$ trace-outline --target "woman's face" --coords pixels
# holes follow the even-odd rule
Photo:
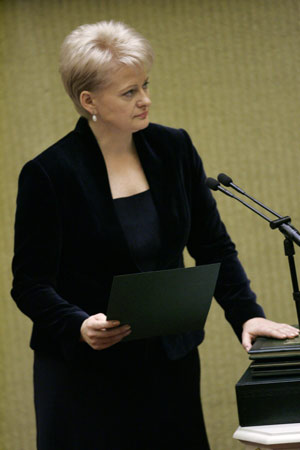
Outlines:
[[[148,115],[151,102],[148,90],[148,77],[143,68],[134,66],[135,67],[124,66],[116,71],[111,78],[111,82],[107,88],[104,88],[93,94],[93,103],[97,111],[97,120],[100,126],[104,126],[107,129],[113,130],[117,132],[128,132],[132,133],[147,127],[149,123]]]

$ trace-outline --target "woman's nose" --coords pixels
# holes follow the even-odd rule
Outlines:
[[[147,93],[143,92],[137,103],[137,106],[140,107],[146,106],[150,106],[152,102],[151,101],[149,95]]]

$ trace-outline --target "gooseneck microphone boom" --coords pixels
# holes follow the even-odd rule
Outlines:
[[[219,173],[218,178],[219,182],[223,184],[224,186],[231,187],[241,194],[244,195],[255,203],[274,215],[279,218],[281,218],[281,216],[271,209],[253,197],[248,194],[238,186],[234,184],[232,178],[227,175],[223,173]]]
[[[229,191],[221,186],[219,182],[215,179],[210,177],[206,179],[206,185],[212,190],[218,191],[216,190],[218,190],[243,204],[245,206],[250,209],[261,217],[263,218],[270,223],[273,222],[268,217],[249,204],[233,194]]]
[[[269,222],[270,227],[274,229],[278,228],[286,237],[295,243],[300,247],[300,235],[299,231],[290,224],[291,220],[289,216],[282,216],[272,210],[257,200],[253,198],[247,194],[240,188],[233,183],[231,178],[224,174],[220,174],[218,178],[226,185],[232,187],[245,195],[257,204],[268,211],[275,215],[278,219],[272,220],[261,212],[256,209],[249,204],[233,194],[229,191],[221,186],[219,181],[213,178],[206,178],[206,185],[211,189],[216,191],[218,190],[226,195],[231,197],[238,201],[264,219]]]

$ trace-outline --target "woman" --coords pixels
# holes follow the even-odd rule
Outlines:
[[[151,104],[148,88],[148,74],[154,57],[149,43],[140,35],[122,23],[102,22],[79,27],[66,38],[62,46],[60,70],[65,87],[81,117],[73,131],[24,166],[20,176],[15,228],[15,254],[13,262],[14,281],[12,295],[19,308],[34,321],[31,346],[35,353],[34,372],[34,385],[37,426],[37,444],[39,450],[109,450],[208,449],[199,393],[200,368],[197,346],[203,339],[202,332],[127,342],[121,342],[131,331],[129,325],[120,326],[119,321],[107,321],[105,314],[113,276],[120,274],[183,267],[182,251],[186,246],[198,265],[222,261],[215,294],[233,328],[247,351],[253,339],[260,334],[283,338],[297,336],[296,328],[266,320],[262,309],[257,303],[231,241],[219,217],[214,200],[205,185],[205,176],[201,161],[186,132],[149,123],[148,115]]]

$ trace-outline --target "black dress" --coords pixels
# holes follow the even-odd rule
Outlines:
[[[170,360],[159,338],[117,344],[109,349],[103,350],[99,362],[94,358],[86,359],[86,363],[67,362],[57,355],[35,351],[34,374],[35,401],[38,436],[38,450],[164,450],[169,447],[175,450],[209,450],[203,418],[200,399],[200,363],[197,348],[182,358]],[[141,271],[156,270],[156,258],[160,245],[159,221],[152,199],[150,189],[137,195],[114,200],[115,209],[135,262]]]

